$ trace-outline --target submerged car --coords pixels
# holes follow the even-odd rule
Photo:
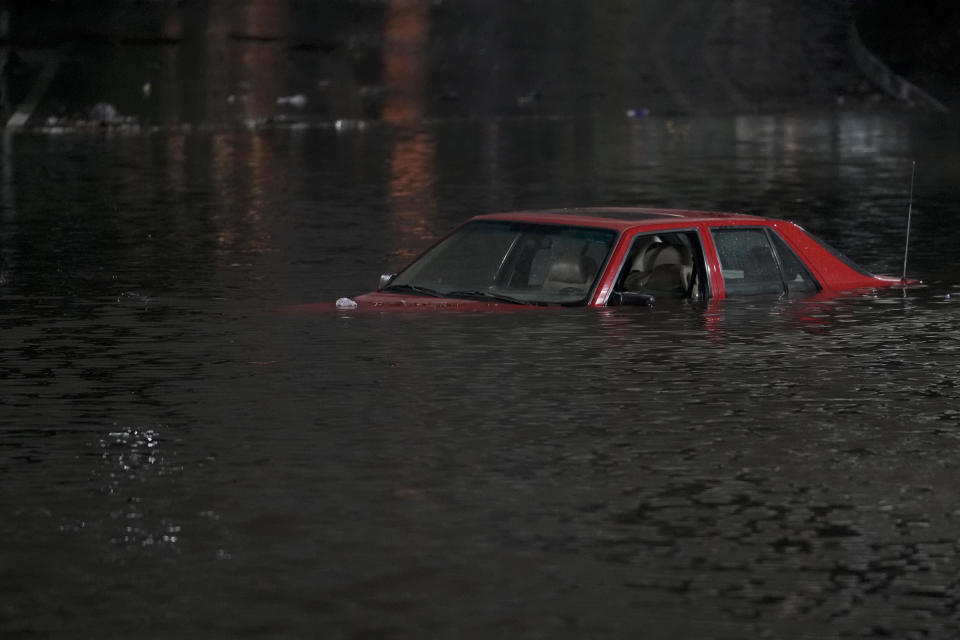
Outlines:
[[[713,299],[747,295],[801,296],[887,287],[904,282],[900,278],[874,275],[792,222],[744,214],[648,208],[583,208],[558,210],[487,214],[469,219],[433,245],[399,273],[381,276],[379,290],[337,302],[342,308],[400,306],[472,307],[507,304],[580,306],[649,305],[664,299]]]

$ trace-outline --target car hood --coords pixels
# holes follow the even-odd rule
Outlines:
[[[418,309],[480,310],[524,308],[528,305],[518,305],[510,303],[452,298],[443,298],[405,294],[380,292],[365,293],[352,299],[357,303],[357,309],[367,308]]]
[[[510,303],[452,298],[442,298],[375,291],[350,298],[342,298],[337,302],[323,302],[284,306],[282,310],[286,312],[304,312],[309,313],[338,311],[348,313],[379,312],[451,311],[507,311],[538,308],[532,305],[519,305]]]

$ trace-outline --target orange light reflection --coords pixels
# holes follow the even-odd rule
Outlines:
[[[394,255],[408,259],[433,238],[436,213],[436,197],[435,138],[423,128],[428,80],[428,45],[430,4],[428,0],[389,0],[386,9],[383,55],[383,80],[385,91],[382,119],[394,127],[389,163],[389,203]]]

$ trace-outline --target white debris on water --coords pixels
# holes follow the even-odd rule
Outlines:
[[[336,119],[333,124],[334,129],[338,132],[361,131],[367,128],[367,124],[365,121],[356,119]]]
[[[345,297],[340,297],[336,302],[336,308],[341,309],[356,309],[358,306],[357,302],[349,298]]]
[[[375,97],[383,95],[385,92],[385,88],[381,85],[363,85],[358,88],[358,92],[361,97]]]
[[[151,296],[132,291],[126,291],[119,294],[116,300],[117,303],[132,302],[137,305],[142,305],[143,309],[147,309],[151,301]]]
[[[116,121],[118,117],[118,111],[113,105],[107,102],[99,102],[90,109],[89,116],[91,120],[104,123],[110,123]]]
[[[307,103],[307,97],[301,94],[297,94],[295,95],[278,97],[276,101],[278,105],[288,105],[298,109],[304,107]]]

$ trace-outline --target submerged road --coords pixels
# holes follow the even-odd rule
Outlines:
[[[96,10],[58,5],[56,12],[26,1],[12,1],[2,11],[4,54],[4,121],[13,125],[69,127],[93,121],[136,126],[245,126],[288,122],[345,123],[411,116],[448,118],[517,115],[565,116],[590,113],[715,114],[799,111],[867,107],[881,100],[881,93],[863,74],[849,46],[852,3],[817,0],[802,5],[784,0],[714,2],[702,0],[521,3],[478,0],[438,3],[425,0],[355,0],[319,5],[288,0],[255,0],[239,3],[222,0],[197,0],[179,3],[100,3]]]

